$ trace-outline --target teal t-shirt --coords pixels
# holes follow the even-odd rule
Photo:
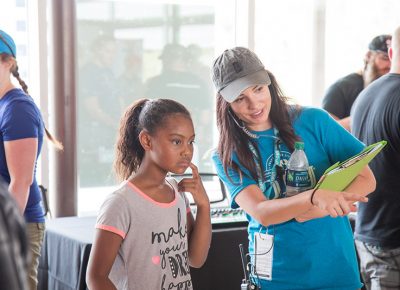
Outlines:
[[[328,216],[302,223],[292,220],[265,228],[250,216],[248,214],[249,252],[254,253],[254,232],[267,232],[274,235],[272,274],[272,281],[260,279],[263,289],[350,289],[354,290],[362,287],[360,279],[351,227],[347,217],[332,218]],[[362,150],[364,145],[343,128],[324,111],[320,109],[304,107],[292,124],[296,134],[304,141],[306,154],[310,165],[314,167],[314,171],[317,181],[327,168],[338,161],[343,161]],[[261,154],[263,169],[266,179],[266,189],[264,193],[267,198],[280,198],[271,193],[269,179],[274,163],[274,139],[266,136],[274,136],[274,130],[270,129],[262,132],[252,132],[261,136],[257,140]],[[236,196],[246,187],[253,184],[257,185],[258,181],[244,174],[241,181],[237,172],[229,170],[230,180],[225,173],[220,159],[216,151],[213,155],[213,160],[218,174],[227,187],[231,197],[231,205],[234,209],[238,207],[235,201]],[[289,150],[284,144],[281,148],[281,164],[287,162],[290,156]],[[232,158],[237,161],[235,153]]]

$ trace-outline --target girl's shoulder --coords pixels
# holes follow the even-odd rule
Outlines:
[[[107,201],[120,202],[125,202],[127,196],[130,196],[132,191],[133,190],[131,186],[129,186],[129,182],[128,181],[124,181],[118,185],[116,189],[109,193],[106,198]]]

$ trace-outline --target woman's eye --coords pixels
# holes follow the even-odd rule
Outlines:
[[[195,140],[193,140],[188,143],[191,145],[195,144]]]
[[[256,89],[257,92],[261,92],[263,89],[263,87],[261,86]]]
[[[240,97],[238,98],[233,102],[238,103],[240,102],[244,100],[242,99],[244,98]]]
[[[181,141],[177,139],[173,139],[175,140],[172,140],[172,142],[174,145],[178,145],[181,144]]]

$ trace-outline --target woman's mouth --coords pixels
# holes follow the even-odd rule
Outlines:
[[[261,110],[255,112],[251,114],[250,115],[251,118],[255,118],[256,119],[261,117],[263,113],[263,112],[262,108]]]

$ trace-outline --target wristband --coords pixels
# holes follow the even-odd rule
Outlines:
[[[313,198],[316,192],[319,188],[320,187],[315,187],[312,192],[310,200],[311,204],[314,205],[313,200]]]

